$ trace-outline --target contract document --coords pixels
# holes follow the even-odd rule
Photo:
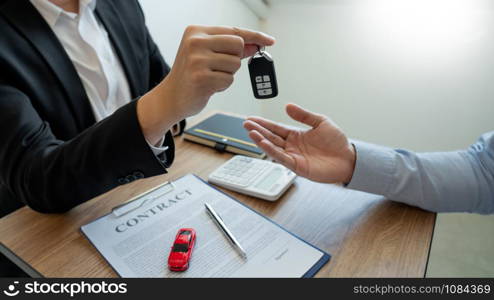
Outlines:
[[[198,277],[311,277],[330,259],[329,255],[288,232],[278,225],[193,175],[187,175],[171,183],[165,184],[146,193],[123,206],[117,208],[111,213],[81,227],[81,231],[121,277],[151,277],[155,278]],[[197,234],[196,242],[188,270],[181,272],[173,272],[168,269],[167,260],[177,231],[182,228],[194,228]],[[212,219],[206,212],[204,203],[211,204],[247,253],[247,259],[242,258],[228,241]]]

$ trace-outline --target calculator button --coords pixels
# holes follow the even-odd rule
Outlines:
[[[248,186],[247,182],[243,181],[240,181],[236,182],[236,185],[241,187],[245,187]]]
[[[264,76],[263,77],[263,81],[266,82],[270,82],[271,81],[270,76],[266,75]]]
[[[263,77],[261,76],[257,76],[255,79],[257,83],[259,83],[263,81]]]

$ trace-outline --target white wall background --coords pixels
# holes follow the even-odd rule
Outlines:
[[[286,102],[292,101],[330,116],[352,137],[386,145],[405,147],[420,151],[439,150],[450,150],[465,147],[476,140],[481,133],[494,129],[494,1],[458,0],[271,0],[272,6],[271,13],[263,28],[277,38],[277,44],[271,51],[277,64],[280,90],[279,98],[263,106],[263,115],[287,122],[282,110]]]
[[[183,32],[187,25],[193,24],[210,25],[223,25],[236,26],[255,29],[259,29],[259,20],[240,0],[182,0],[178,1],[164,0],[139,0],[146,16],[147,24],[155,41],[161,50],[167,62],[172,65],[182,37]],[[205,110],[219,109],[242,114],[259,114],[260,110],[252,95],[247,67],[244,60],[244,65],[237,75],[235,82],[229,90],[214,96]]]

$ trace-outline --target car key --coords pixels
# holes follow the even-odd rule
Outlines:
[[[278,94],[278,89],[276,76],[273,59],[270,54],[263,50],[259,48],[258,52],[253,56],[249,60],[248,64],[250,75],[251,82],[255,98],[260,99],[267,99],[276,97]]]

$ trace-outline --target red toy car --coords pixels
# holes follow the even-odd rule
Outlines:
[[[171,271],[181,272],[187,270],[189,266],[189,263],[195,243],[196,237],[196,233],[194,229],[190,228],[183,228],[178,231],[168,259],[168,266]]]

